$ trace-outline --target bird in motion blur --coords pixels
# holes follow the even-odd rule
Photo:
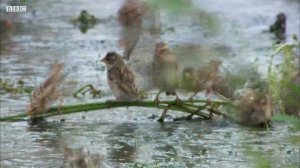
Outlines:
[[[138,0],[124,0],[124,2],[118,12],[118,21],[121,27],[121,36],[119,40],[119,45],[124,48],[123,58],[127,60],[129,60],[131,54],[134,48],[139,40],[142,30],[143,7],[143,4]]]
[[[285,42],[286,30],[286,15],[283,13],[279,13],[276,17],[276,21],[269,27],[269,30],[272,34],[273,32],[277,41],[275,42],[278,43]]]
[[[59,93],[58,89],[60,82],[64,79],[65,75],[62,74],[62,72],[63,64],[59,63],[54,63],[50,72],[47,79],[38,87],[33,91],[30,100],[30,102],[27,107],[27,111],[29,116],[33,117],[37,115],[45,113],[48,109],[59,97]]]
[[[228,79],[225,78],[225,77],[218,75],[217,75],[213,82],[212,88],[213,92],[220,94],[217,96],[221,96],[222,98],[223,99],[228,100],[233,99],[234,95],[234,90],[230,85]]]
[[[73,149],[66,147],[64,149],[64,154],[67,159],[67,164],[66,166],[70,168],[94,168],[96,167],[92,159],[92,155],[90,154],[89,150],[85,148]]]
[[[121,56],[115,52],[108,52],[105,57],[100,61],[104,63],[105,63],[107,67],[107,78],[109,86],[112,91],[113,95],[115,96],[117,100],[124,101],[132,101],[137,100],[139,99],[138,92],[138,91],[135,85],[135,78],[133,72],[125,65],[124,61]]]
[[[165,42],[160,42],[156,44],[155,49],[155,54],[153,59],[152,68],[152,78],[154,87],[158,88],[160,90],[159,91],[155,98],[155,102],[159,104],[159,95],[163,92],[165,92],[167,96],[168,95],[172,95],[176,96],[176,101],[180,100],[175,90],[178,86],[179,85],[178,70],[178,66],[175,55],[170,50]]]
[[[206,91],[206,95],[210,94],[213,90],[214,88],[217,89],[216,87],[219,87],[221,80],[219,76],[218,75],[218,70],[221,63],[221,61],[217,60],[211,60],[209,64],[209,65],[206,66],[198,70],[194,69],[196,68],[188,67],[184,68],[183,72],[182,81],[182,85],[184,89],[190,90],[194,92],[194,93],[189,99],[190,103],[191,102],[193,101],[193,97],[197,95],[200,92],[204,90]]]

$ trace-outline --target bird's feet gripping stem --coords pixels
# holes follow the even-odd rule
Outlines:
[[[164,117],[165,119],[168,109],[169,108],[167,108],[163,110],[160,115],[157,121],[160,122],[164,122]]]
[[[160,101],[159,99],[159,95],[162,93],[160,91],[156,96],[154,100],[155,105],[159,105]]]
[[[175,95],[176,97],[175,101],[176,105],[180,105],[182,102],[178,95],[177,94]]]
[[[198,93],[199,92],[195,92],[188,100],[189,103],[192,104],[194,102],[193,99]]]

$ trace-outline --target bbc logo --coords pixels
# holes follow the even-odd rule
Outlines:
[[[26,12],[26,6],[6,6],[6,12]]]

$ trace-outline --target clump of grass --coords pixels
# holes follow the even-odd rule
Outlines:
[[[6,80],[4,80],[0,79],[0,91],[2,90],[9,93],[31,93],[34,88],[35,87],[27,86],[23,80],[19,80],[13,83],[16,83],[14,84]]]
[[[299,60],[299,56],[297,53],[299,50],[300,43],[294,35],[292,43],[287,43],[276,46],[275,52],[272,55],[267,74],[267,78],[274,103],[277,104],[278,108],[280,111],[295,115],[299,117],[300,105],[298,101],[300,100],[300,83]],[[274,67],[273,62],[274,56],[282,53],[282,62]]]
[[[89,13],[85,10],[83,10],[79,13],[81,14],[76,18],[72,19],[72,22],[79,27],[82,33],[85,33],[96,24],[97,21],[95,16]]]

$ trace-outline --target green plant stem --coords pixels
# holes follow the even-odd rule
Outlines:
[[[74,97],[78,97],[77,95],[80,93],[84,94],[89,91],[93,94],[94,98],[96,95],[100,95],[101,91],[101,90],[94,89],[96,88],[92,85],[90,84],[87,85],[85,85],[77,90],[77,92],[76,90],[73,94]]]
[[[113,101],[99,102],[82,104],[68,105],[63,106],[59,107],[52,107],[45,113],[41,115],[35,116],[36,117],[47,117],[54,116],[62,114],[71,114],[75,113],[91,111],[107,109],[112,108],[127,107],[131,107],[133,106],[138,107],[153,108],[164,109],[170,104],[172,105],[168,108],[171,110],[179,111],[188,113],[198,115],[204,118],[207,118],[207,114],[205,113],[200,112],[200,110],[193,110],[191,107],[195,108],[197,106],[196,103],[204,103],[207,101],[205,100],[194,100],[195,104],[191,104],[190,108],[187,102],[189,101],[182,101],[182,103],[177,104],[172,101],[161,101],[157,106],[154,101],[150,100],[146,100],[144,101],[134,101],[130,102],[118,101]],[[8,122],[23,121],[28,119],[29,117],[26,112],[14,115],[4,116],[0,118],[0,122]],[[212,104],[219,105],[229,105],[232,103],[231,102],[219,100],[211,100]],[[203,105],[197,107],[199,107],[200,108],[204,106]],[[60,109],[60,113],[59,114],[58,109]]]

